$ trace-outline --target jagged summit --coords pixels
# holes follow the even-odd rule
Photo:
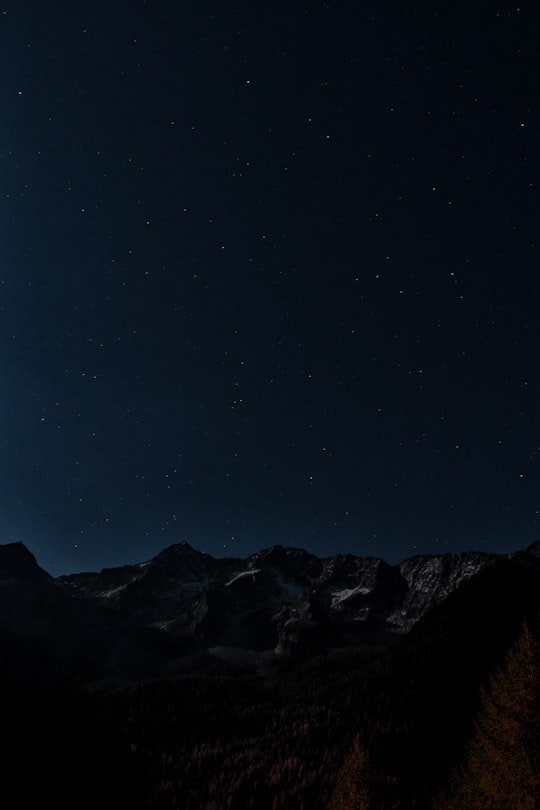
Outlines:
[[[212,556],[195,548],[189,543],[186,541],[181,541],[181,542],[170,545],[166,547],[153,558],[149,562],[163,557],[167,558],[179,556],[185,558],[193,557],[210,559]]]
[[[278,544],[257,552],[248,558],[249,566],[254,567],[271,568],[280,572],[284,577],[304,580],[320,577],[323,565],[322,560],[304,549],[293,547],[285,547]]]

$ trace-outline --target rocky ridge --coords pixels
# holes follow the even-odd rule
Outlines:
[[[247,557],[215,559],[183,542],[166,548],[153,559],[137,564],[53,578],[44,571],[22,543],[0,546],[0,636],[4,641],[22,638],[45,646],[49,655],[87,667],[95,678],[135,678],[177,673],[222,658],[228,661],[259,663],[280,655],[290,655],[313,650],[387,642],[405,635],[420,618],[478,572],[504,558],[540,571],[540,542],[510,556],[478,552],[415,556],[393,566],[378,558],[341,555],[322,559],[304,550],[276,545]]]

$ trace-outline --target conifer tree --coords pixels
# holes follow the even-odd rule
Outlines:
[[[465,764],[461,771],[453,774],[449,790],[435,802],[435,810],[533,810],[540,808],[540,647],[537,633],[526,625],[519,638],[510,650],[505,664],[493,677],[487,690],[482,692],[482,707],[467,752]]]
[[[340,770],[332,798],[328,810],[374,810],[375,806],[376,785],[377,781],[375,773],[371,765],[369,755],[366,749],[359,739],[355,738],[351,749]]]

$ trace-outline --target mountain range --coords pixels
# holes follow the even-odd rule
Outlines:
[[[535,571],[540,577],[540,541],[510,555],[477,552],[413,556],[394,566],[378,558],[341,555],[322,559],[304,550],[277,545],[244,558],[215,558],[183,542],[169,547],[147,562],[54,578],[44,571],[23,543],[0,545],[0,640],[4,653],[0,666],[0,677],[15,677],[32,671],[57,677],[59,672],[93,681],[126,681],[191,672],[218,661],[260,667],[276,659],[307,652],[388,643],[406,636],[419,619],[444,602],[452,592],[484,570],[502,562]]]

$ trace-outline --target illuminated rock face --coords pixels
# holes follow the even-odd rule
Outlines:
[[[393,567],[379,558],[344,555],[322,559],[300,549],[274,546],[244,559],[216,559],[183,543],[171,546],[152,559],[139,564],[53,578],[44,571],[22,543],[0,546],[0,631],[5,639],[24,638],[26,646],[47,644],[48,655],[66,662],[76,660],[81,668],[87,667],[93,678],[132,678],[174,673],[210,660],[217,649],[224,660],[254,660],[308,651],[391,641],[405,634],[426,612],[446,599],[462,583],[504,556],[477,552],[412,557]],[[511,556],[520,565],[540,568],[537,543]]]

